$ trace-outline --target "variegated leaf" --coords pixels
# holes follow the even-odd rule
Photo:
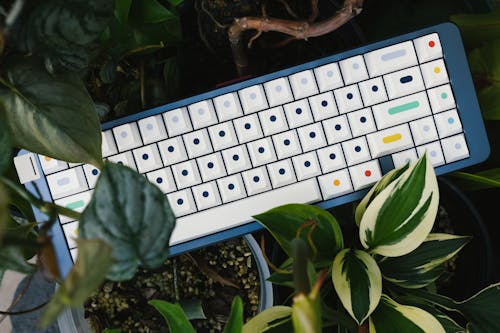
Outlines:
[[[421,288],[435,281],[444,271],[443,263],[455,256],[469,241],[471,237],[436,233],[434,234],[429,234],[426,240],[415,250],[403,256],[397,257],[384,257],[378,263],[381,270],[383,277],[387,280],[406,288]]]
[[[368,253],[360,250],[345,249],[338,253],[333,262],[332,271],[332,278],[335,289],[344,307],[355,320],[359,324],[363,323],[366,318],[375,310],[380,299],[382,291],[382,282],[380,270],[376,262]]]
[[[293,329],[291,316],[292,314],[292,308],[287,306],[273,306],[261,312],[244,324],[243,328],[242,333],[258,333],[270,331],[276,328],[276,332],[291,332]]]
[[[446,332],[441,324],[432,314],[417,307],[404,305],[399,304],[386,295],[382,295],[381,300],[377,308],[370,317],[369,325],[370,333],[425,333],[446,333]]]
[[[384,188],[371,202],[367,207],[361,219],[359,232],[362,245],[371,252],[389,257],[401,256],[413,251],[426,239],[432,228],[438,208],[439,200],[438,184],[434,170],[429,160],[423,155],[417,162],[413,164],[397,178]]]

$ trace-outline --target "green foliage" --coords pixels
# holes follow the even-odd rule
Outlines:
[[[131,278],[139,265],[149,268],[156,268],[164,262],[168,255],[168,249],[170,236],[175,224],[175,218],[165,197],[161,190],[149,182],[145,177],[129,168],[118,164],[106,162],[95,187],[92,199],[82,214],[79,226],[81,238],[90,239],[96,238],[104,240],[112,246],[114,262],[107,277],[112,280],[126,280]]]
[[[9,67],[6,73],[7,77],[1,80],[0,99],[4,104],[7,111],[7,118],[10,131],[16,135],[11,138],[15,146],[65,161],[89,163],[98,166],[102,166],[101,151],[101,133],[99,121],[95,112],[93,104],[81,80],[75,74],[53,75],[47,72],[38,61],[27,57],[22,63],[15,63]]]
[[[450,18],[453,22],[459,26],[464,40],[468,47],[476,47],[497,40],[500,35],[500,10],[485,14],[468,14],[452,15]]]
[[[500,187],[500,168],[492,168],[484,171],[480,171],[474,174],[463,172],[457,172],[453,173],[461,187],[465,188],[468,190],[478,190],[486,188],[495,187]]]
[[[104,280],[107,272],[112,262],[111,247],[101,240],[78,240],[78,256],[76,262],[69,272],[67,277],[59,287],[54,296],[46,308],[38,324],[42,327],[46,327],[56,320],[59,315],[67,306],[74,307],[82,306],[84,302],[91,293],[95,291]]]
[[[242,333],[288,333],[293,332],[292,320],[291,318],[292,312],[292,308],[287,306],[282,306],[278,305],[267,309],[261,312],[254,317],[249,320],[243,327]]]
[[[237,295],[233,300],[229,317],[224,329],[223,333],[241,333],[243,326],[243,304],[242,299]]]
[[[193,327],[186,316],[183,310],[179,304],[173,304],[165,301],[159,300],[152,300],[148,303],[154,307],[163,316],[166,321],[168,326],[171,333],[197,333]]]
[[[11,162],[12,157],[11,150],[12,149],[11,138],[9,131],[10,131],[7,125],[7,114],[4,105],[0,102],[0,175],[2,175],[8,168]]]
[[[31,264],[26,261],[24,254],[21,247],[13,245],[2,246],[2,251],[0,251],[0,271],[10,270],[25,274],[31,274],[35,273],[37,269],[36,265]]]
[[[8,219],[9,219],[8,208],[8,200],[7,193],[2,183],[0,183],[0,245],[2,241],[2,237],[5,231]]]

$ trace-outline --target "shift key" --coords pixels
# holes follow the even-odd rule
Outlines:
[[[409,122],[411,121],[431,114],[431,109],[425,92],[421,92],[419,93],[407,96],[384,103],[373,106],[372,108],[377,127],[380,130],[393,126]]]
[[[87,190],[88,190],[88,186],[84,175],[83,168],[81,166],[74,168],[70,169],[47,176],[47,182],[53,199],[57,199],[63,197]]]

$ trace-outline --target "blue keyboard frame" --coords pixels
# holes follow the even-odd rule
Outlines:
[[[401,42],[414,39],[427,34],[438,33],[439,35],[448,72],[458,111],[461,118],[465,136],[469,149],[470,154],[469,158],[458,161],[435,168],[436,174],[440,175],[461,169],[485,161],[489,155],[490,149],[486,133],[459,30],[452,22],[441,24],[391,38],[283,70],[227,86],[122,118],[108,122],[102,125],[103,130],[175,109],[223,94],[236,91],[249,86],[266,82],[276,78],[316,67]],[[240,226],[183,243],[175,245],[170,248],[170,255],[176,255],[235,237],[261,230],[262,226],[256,222],[251,222]],[[73,263],[66,242],[61,224],[56,222],[51,231],[57,259],[62,277],[66,276]],[[315,204],[323,208],[329,208],[360,199],[369,191],[365,189]],[[36,186],[40,192],[44,201],[53,201],[44,176],[35,181],[25,184],[26,188],[32,193],[37,195]],[[393,168],[392,159],[389,157],[380,159],[382,172],[385,173]],[[33,207],[36,220],[43,221],[48,218],[37,209]],[[39,160],[36,158],[39,170],[42,170]],[[18,155],[29,153],[23,150]]]

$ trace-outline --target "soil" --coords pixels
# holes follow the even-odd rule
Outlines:
[[[97,293],[91,296],[85,305],[85,316],[95,332],[100,332],[105,328],[120,328],[122,333],[129,332],[169,332],[166,323],[160,314],[146,302],[155,299],[176,302],[186,300],[201,300],[206,319],[191,321],[198,333],[222,332],[229,313],[233,298],[238,295],[243,299],[245,319],[249,319],[257,313],[259,300],[260,284],[257,268],[249,247],[243,238],[238,238],[169,259],[159,269],[153,270],[140,269],[133,279],[125,282],[116,282],[106,281]]]

